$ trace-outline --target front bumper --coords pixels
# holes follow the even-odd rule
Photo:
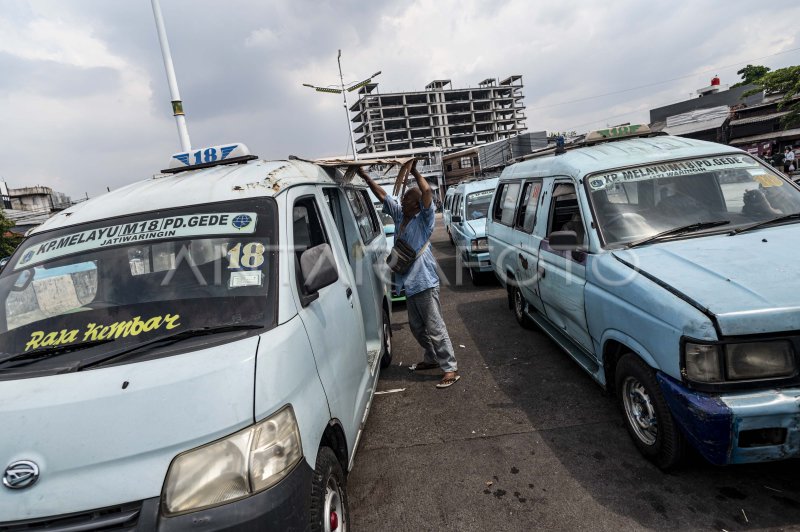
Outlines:
[[[693,391],[662,373],[658,373],[657,378],[669,407],[688,440],[707,460],[716,465],[773,461],[800,457],[800,388],[762,390],[724,394],[710,394]]]
[[[467,250],[464,254],[464,262],[463,266],[474,271],[485,272],[493,271],[489,251],[476,253]]]
[[[308,529],[311,486],[313,471],[305,460],[301,461],[289,475],[273,487],[247,498],[219,506],[173,517],[164,517],[160,511],[161,498],[157,497],[145,500],[138,504],[121,505],[120,507],[9,523],[0,523],[0,529],[15,532],[43,530],[73,530],[90,531],[110,529],[143,532],[201,531],[205,532],[230,531],[299,531]]]

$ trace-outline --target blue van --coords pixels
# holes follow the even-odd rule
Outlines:
[[[473,283],[478,284],[482,281],[483,275],[493,271],[489,255],[486,233],[486,221],[491,201],[498,179],[493,178],[461,183],[455,188],[451,205],[451,211],[449,232],[451,240],[458,250],[462,266],[467,269]]]
[[[634,126],[587,135],[587,145],[560,155],[538,157],[507,167],[499,179],[486,229],[495,273],[508,291],[509,305],[521,325],[535,324],[550,336],[601,385],[617,393],[628,430],[639,451],[664,469],[677,465],[688,444],[714,464],[768,461],[800,456],[800,281],[797,270],[800,211],[800,188],[776,170],[734,147],[684,138],[664,136],[609,141],[638,129]]]

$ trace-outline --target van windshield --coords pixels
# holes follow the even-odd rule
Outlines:
[[[83,350],[78,344],[105,342],[102,350],[147,342],[162,335],[240,325],[263,329],[274,325],[276,314],[276,210],[273,200],[263,198],[156,211],[83,224],[35,235],[24,241],[0,276],[0,361],[21,353],[31,360],[38,353],[58,349],[59,354],[36,364],[37,368],[68,359],[74,362],[93,349]]]
[[[467,194],[466,203],[467,208],[466,213],[469,220],[475,220],[487,217],[492,197],[494,190],[488,190]]]
[[[624,244],[693,224],[707,224],[717,230],[729,231],[783,216],[800,212],[800,191],[789,182],[747,155],[736,154],[659,163],[590,175],[585,181],[598,224],[606,245]]]

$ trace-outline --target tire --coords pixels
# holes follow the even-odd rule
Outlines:
[[[346,479],[341,465],[334,452],[328,447],[321,447],[318,452],[315,470],[312,477],[312,485],[310,511],[310,530],[314,532],[327,532],[335,530],[346,532],[349,528],[349,512],[346,488]]]
[[[530,318],[526,315],[525,310],[527,304],[519,286],[515,284],[509,284],[509,300],[511,304],[511,308],[516,320],[520,326],[526,329],[533,329],[533,323]]]
[[[383,343],[382,348],[383,352],[381,357],[380,366],[382,370],[390,366],[392,361],[392,339],[391,341],[392,334],[390,320],[387,312],[384,308],[382,312],[383,316],[383,323],[382,327],[383,335]]]
[[[627,430],[639,451],[662,470],[668,470],[678,465],[684,455],[685,443],[683,436],[668,407],[656,379],[654,370],[634,354],[628,353],[619,360],[615,374],[615,387],[623,413]]]
[[[484,278],[482,272],[476,271],[471,268],[467,268],[473,286],[480,286],[484,284]]]

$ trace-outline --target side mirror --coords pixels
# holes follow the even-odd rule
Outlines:
[[[303,305],[306,306],[318,297],[319,290],[334,283],[338,280],[338,273],[332,251],[330,245],[326,243],[308,249],[301,254],[300,261],[300,266],[303,282],[302,286],[303,290]]]
[[[553,231],[548,237],[550,249],[560,251],[573,251],[577,249],[579,245],[577,235],[575,231]]]
[[[462,217],[457,215],[451,217],[451,222],[454,223],[461,223],[462,221]]]

